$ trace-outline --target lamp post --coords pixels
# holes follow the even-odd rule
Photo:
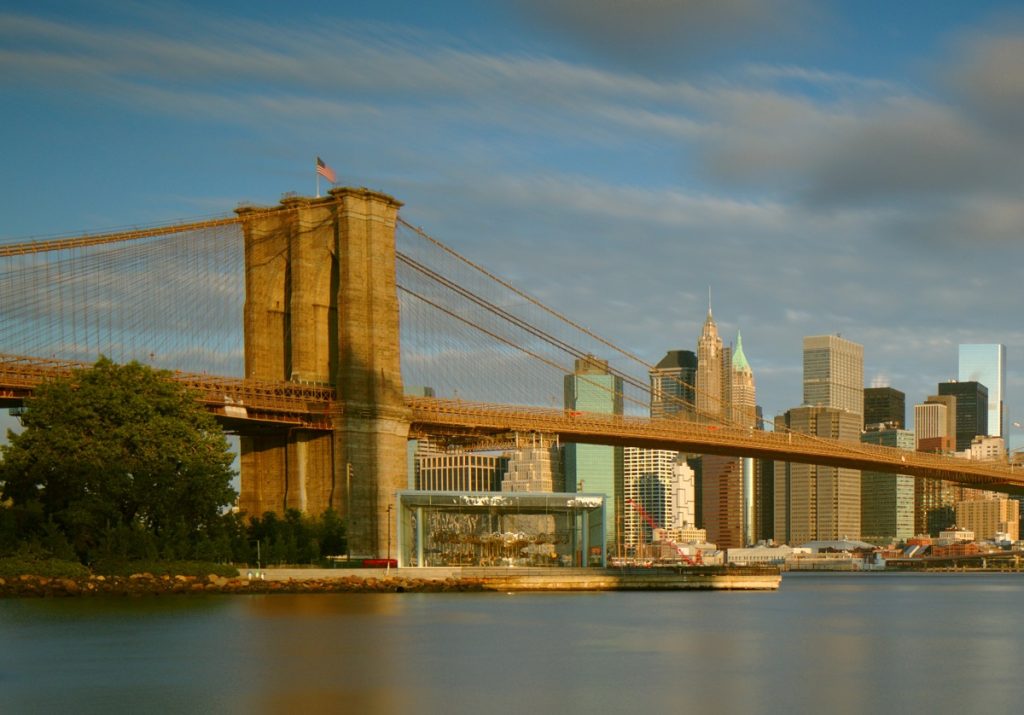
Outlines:
[[[387,560],[386,573],[389,574],[391,558],[391,517],[393,508],[393,504],[389,503],[387,506]]]

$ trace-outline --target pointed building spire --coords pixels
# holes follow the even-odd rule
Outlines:
[[[732,358],[732,367],[733,371],[751,372],[751,369],[743,351],[741,332],[738,329],[737,334],[736,346]]]

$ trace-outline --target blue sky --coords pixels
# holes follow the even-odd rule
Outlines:
[[[0,241],[222,214],[243,202],[274,203],[286,192],[314,192],[313,156],[323,156],[344,183],[380,189],[405,202],[405,218],[576,319],[654,362],[669,348],[695,348],[711,285],[716,319],[727,341],[740,329],[765,411],[773,415],[801,402],[801,337],[836,332],[865,346],[865,380],[902,389],[912,406],[956,374],[956,344],[1001,341],[1008,346],[1010,417],[1024,417],[1024,332],[1020,317],[1024,224],[1024,16],[1013,2],[903,2],[510,0],[506,2],[405,2],[267,3],[41,2],[0,6],[0,90],[2,97]]]

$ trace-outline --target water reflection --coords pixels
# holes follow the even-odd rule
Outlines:
[[[908,576],[877,577],[787,576],[777,593],[437,594],[362,594],[0,601],[0,712],[94,712],[158,710],[164,712],[485,712],[490,713],[647,711],[768,712],[1005,712],[1024,695],[1016,669],[1024,653],[1024,623],[1016,616],[1024,590],[1024,576]]]

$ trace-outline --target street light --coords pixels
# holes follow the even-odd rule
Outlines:
[[[391,558],[391,516],[393,508],[393,504],[389,503],[387,506],[387,552],[386,573],[389,574]]]

